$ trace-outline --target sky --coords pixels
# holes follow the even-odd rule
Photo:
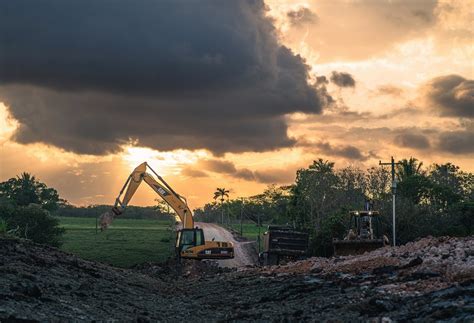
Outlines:
[[[133,168],[145,160],[195,208],[211,201],[216,187],[231,189],[231,198],[259,194],[270,184],[283,185],[294,182],[296,171],[320,157],[335,162],[337,168],[352,166],[363,168],[377,167],[379,161],[416,157],[425,164],[452,162],[466,171],[474,172],[474,1],[396,0],[244,0],[234,1],[72,0],[23,0],[0,2],[0,182],[26,171],[33,174],[74,205],[111,204]],[[142,186],[132,201],[133,205],[154,205],[156,196],[148,187]]]

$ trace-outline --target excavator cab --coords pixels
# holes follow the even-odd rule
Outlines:
[[[193,229],[182,229],[177,231],[176,246],[176,253],[179,258],[198,259],[198,260],[205,259],[230,259],[234,257],[234,251],[232,243],[228,242],[214,241],[205,241],[203,229],[197,227]]]
[[[194,229],[182,229],[177,232],[176,247],[178,255],[183,251],[187,250],[188,248],[203,245],[205,244],[203,229],[196,228]]]

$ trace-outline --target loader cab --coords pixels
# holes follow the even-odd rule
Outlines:
[[[197,246],[205,244],[204,233],[202,229],[195,227],[197,228],[191,229],[182,229],[177,232],[176,247],[176,251],[178,255],[183,251],[187,250],[188,248]]]
[[[380,236],[380,217],[378,211],[350,211],[351,221],[351,227],[358,238],[365,239],[373,239]]]

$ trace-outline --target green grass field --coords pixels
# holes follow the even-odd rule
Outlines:
[[[61,249],[68,252],[75,254],[85,259],[97,261],[120,267],[127,267],[146,262],[158,262],[163,261],[174,254],[173,246],[175,237],[174,229],[171,226],[172,220],[128,219],[116,219],[110,227],[105,232],[101,233],[100,229],[96,235],[96,218],[59,217],[61,225],[67,230],[64,236],[64,243]]]
[[[260,249],[263,249],[263,234],[267,229],[268,225],[266,224],[262,224],[260,228],[260,231],[256,223],[251,222],[253,223],[243,223],[242,226],[242,236],[247,239],[250,240],[257,241],[258,239],[259,232],[260,232]],[[240,233],[240,228],[241,230],[240,224],[231,224],[231,228],[236,231]]]
[[[242,226],[242,236],[250,240],[257,240],[258,235],[259,231],[257,224],[253,223],[243,223]],[[232,224],[231,227],[234,230],[240,233],[240,224]],[[262,225],[260,228],[260,235],[262,235],[267,229],[267,225]]]

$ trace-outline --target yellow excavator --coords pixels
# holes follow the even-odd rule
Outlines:
[[[111,211],[102,215],[100,221],[101,231],[105,230],[115,217],[123,213],[139,186],[143,181],[149,185],[174,211],[181,221],[182,228],[177,231],[176,240],[176,253],[179,258],[194,259],[229,259],[234,257],[234,250],[232,242],[210,241],[205,241],[204,233],[203,229],[194,226],[194,221],[192,213],[187,204],[186,199],[177,193],[168,185],[164,179],[160,176],[145,162],[135,168],[128,178],[120,192]],[[156,177],[146,171],[149,169]]]

